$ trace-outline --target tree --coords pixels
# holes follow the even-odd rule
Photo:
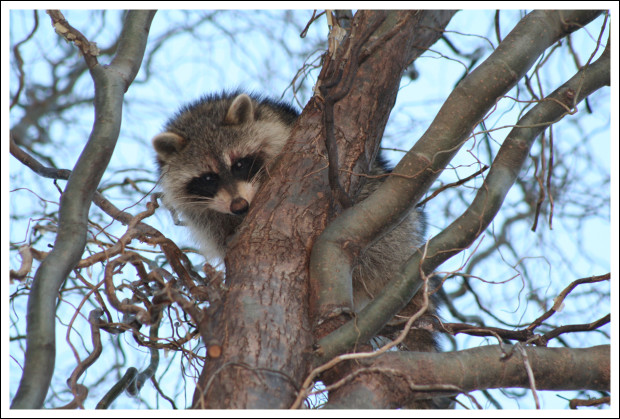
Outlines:
[[[33,221],[36,226],[13,240],[12,251],[21,253],[21,267],[12,271],[12,338],[24,342],[24,365],[12,407],[60,406],[64,398],[54,395],[44,404],[54,373],[55,326],[68,322],[66,342],[74,353],[72,372],[66,374],[70,407],[83,407],[96,391],[100,407],[106,407],[125,389],[136,395],[149,378],[160,395],[175,406],[180,398],[161,389],[161,354],[170,351],[179,355],[174,362],[177,379],[193,396],[193,407],[282,408],[301,405],[318,378],[330,387],[326,407],[399,407],[421,398],[463,395],[478,404],[471,391],[515,387],[531,390],[536,400],[540,390],[588,390],[600,393],[598,404],[609,400],[610,345],[579,344],[572,336],[587,331],[608,339],[610,274],[592,272],[585,278],[550,275],[542,286],[540,269],[529,273],[526,263],[516,262],[517,275],[502,287],[520,303],[519,280],[537,306],[535,310],[519,312],[519,320],[503,315],[501,306],[488,306],[481,292],[495,276],[477,272],[496,270],[503,251],[514,252],[517,260],[529,257],[510,236],[533,222],[533,235],[544,244],[554,241],[536,226],[544,215],[550,221],[574,217],[584,224],[591,215],[605,218],[610,193],[597,189],[610,175],[594,176],[587,197],[570,206],[576,175],[567,170],[570,147],[553,141],[566,119],[579,117],[584,100],[597,100],[591,111],[610,120],[599,91],[610,82],[609,41],[604,39],[609,14],[598,11],[534,11],[521,18],[508,35],[503,36],[500,13],[495,14],[496,42],[486,58],[462,52],[445,31],[454,11],[381,11],[335,12],[322,60],[302,67],[289,88],[304,108],[273,177],[263,188],[226,257],[226,276],[146,220],[163,213],[151,188],[140,185],[155,182],[154,173],[142,180],[131,156],[125,181],[100,184],[118,137],[124,100],[136,84],[157,85],[157,53],[171,38],[191,35],[196,43],[205,42],[203,25],[217,28],[234,42],[253,25],[236,25],[229,31],[224,13],[183,13],[182,23],[150,36],[151,11],[126,12],[118,38],[108,36],[105,14],[91,34],[83,35],[71,19],[51,10],[50,17],[57,34],[69,42],[60,57],[43,54],[52,78],[43,88],[27,77],[36,66],[21,59],[21,52],[39,30],[39,14],[34,13],[32,32],[19,40],[13,39],[11,153],[39,176],[68,181],[60,193],[59,209],[47,209],[48,200],[40,197],[41,209],[15,212],[12,224]],[[354,206],[347,205],[377,152],[394,103],[416,72],[419,57],[438,42],[446,43],[466,70],[429,125],[373,196]],[[369,306],[350,319],[350,264],[363,249],[423,200],[427,212],[443,207],[446,215],[440,228]],[[442,353],[387,351],[398,342],[378,341],[382,348],[374,353],[366,343],[384,332],[387,323],[416,292],[440,293],[454,321],[421,326],[449,336],[461,334],[493,338],[499,343]],[[87,102],[94,101],[95,119],[91,135],[75,165],[57,164],[61,156],[39,146],[58,143],[55,120],[68,120]],[[597,299],[604,315],[593,316],[590,308],[579,320],[558,328],[561,306],[586,284],[594,284],[578,301]],[[562,52],[561,61],[574,60],[573,72],[550,89],[545,67]],[[131,336],[137,348],[149,348],[149,364],[140,371],[121,358],[128,345],[126,336]],[[101,374],[102,384],[85,379],[104,351],[120,365]],[[580,50],[572,44],[572,35],[597,18],[590,50]],[[259,27],[270,41],[290,51],[293,42],[264,25]],[[480,308],[475,318],[458,304],[471,297]],[[430,275],[440,276],[444,289],[434,291],[424,285]],[[308,64],[316,45],[308,38],[300,54]],[[13,176],[14,195],[33,186]],[[447,269],[450,259],[475,247],[463,262]],[[463,163],[461,151],[467,143],[476,163]],[[88,76],[94,81],[94,97],[79,86]],[[27,329],[23,334],[23,299],[28,298]],[[313,76],[317,77],[312,97],[303,101]],[[480,248],[484,234],[495,236],[492,245]],[[288,13],[282,14],[281,27],[297,20]],[[513,185],[520,191],[517,201],[506,198]],[[53,249],[47,254],[40,249],[53,236]],[[500,127],[510,125],[504,140],[498,140]],[[72,333],[82,339],[80,350],[72,343]],[[573,144],[587,141],[590,127]],[[471,177],[462,177],[474,165],[480,167]],[[134,81],[141,62],[144,76]],[[117,338],[102,341],[102,331]],[[253,23],[256,15],[244,14],[243,18]],[[91,200],[100,210],[89,212]],[[76,46],[84,60],[75,60]],[[454,199],[466,203],[457,210]]]

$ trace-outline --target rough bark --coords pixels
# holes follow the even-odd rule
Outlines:
[[[308,260],[314,240],[338,210],[336,203],[330,199],[323,121],[323,99],[315,96],[306,107],[273,174],[273,178],[257,196],[243,226],[226,257],[228,293],[222,311],[215,320],[216,327],[214,335],[220,339],[223,353],[219,359],[208,359],[194,394],[194,408],[283,408],[292,405],[299,386],[311,368],[312,334],[309,306]],[[451,12],[363,11],[357,13],[352,24],[352,38],[339,47],[342,55],[354,50],[361,58],[358,69],[346,68],[344,77],[352,77],[342,99],[334,107],[339,155],[340,183],[347,192],[355,191],[361,179],[350,171],[365,172],[376,151],[397,92],[401,74],[414,57],[434,42],[449,19]],[[421,21],[426,22],[417,31],[434,36],[414,37],[415,29]],[[321,81],[334,75],[332,67],[329,74],[323,71]],[[429,24],[437,18],[442,24]],[[368,41],[362,45],[354,44],[361,41]]]

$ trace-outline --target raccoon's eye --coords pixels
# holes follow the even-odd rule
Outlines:
[[[189,194],[198,195],[208,197],[214,197],[219,187],[219,176],[214,173],[206,173],[202,175],[194,178],[187,184],[186,189]]]
[[[241,180],[249,180],[255,176],[258,172],[262,166],[262,162],[260,158],[255,156],[247,156],[237,160],[232,164],[231,168],[231,172],[234,177]]]

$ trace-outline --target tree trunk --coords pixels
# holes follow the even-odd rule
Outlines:
[[[272,178],[259,193],[238,235],[232,243],[226,257],[228,292],[222,308],[214,320],[214,336],[219,339],[224,352],[220,358],[207,360],[194,396],[194,408],[287,408],[294,402],[298,388],[312,366],[312,331],[309,304],[308,261],[314,240],[340,208],[331,198],[326,159],[323,104],[331,98],[315,96],[306,107],[272,174]],[[339,150],[340,184],[351,195],[358,188],[360,177],[351,175],[353,171],[366,172],[376,152],[397,93],[402,73],[411,61],[439,38],[452,13],[443,11],[363,11],[357,13],[352,24],[352,36],[326,58],[318,85],[335,80],[344,80],[337,88],[345,96],[334,105],[333,113],[338,129],[334,129]],[[342,55],[357,61],[345,67],[342,75],[338,73]]]

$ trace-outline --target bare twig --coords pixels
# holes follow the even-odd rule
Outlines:
[[[542,336],[543,341],[546,342],[561,335],[561,334],[588,331],[593,331],[610,322],[610,314],[607,314],[598,320],[592,323],[585,324],[569,325],[558,327],[547,333]]]
[[[88,389],[84,386],[77,383],[77,381],[84,372],[98,359],[102,352],[103,347],[102,347],[99,327],[101,314],[102,315],[104,310],[98,309],[93,309],[89,315],[89,321],[91,328],[91,332],[93,349],[89,356],[80,363],[78,358],[78,364],[68,380],[68,383],[74,395],[74,400],[62,409],[76,408],[78,407],[83,408],[83,403],[88,394]]]
[[[34,23],[33,28],[29,34],[21,41],[15,44],[12,50],[17,69],[19,75],[18,80],[18,87],[14,95],[11,100],[10,107],[11,109],[19,102],[20,96],[24,86],[24,74],[23,65],[24,63],[19,50],[20,46],[32,38],[34,34],[38,28],[38,11],[33,9],[33,15]]]
[[[422,207],[429,201],[441,193],[445,190],[450,188],[457,187],[466,183],[470,180],[485,172],[489,167],[485,164],[481,169],[477,171],[473,174],[467,177],[456,182],[451,183],[446,185],[444,185],[436,190],[429,196],[417,204],[416,207]]]
[[[305,27],[301,32],[299,36],[304,39],[310,27],[314,21],[315,21],[321,16],[327,12],[324,11],[317,14],[317,10],[315,8],[311,17]]]
[[[118,396],[133,382],[138,371],[135,367],[129,367],[126,372],[123,376],[104,396],[99,402],[96,406],[96,409],[107,409]]]
[[[553,307],[533,322],[528,326],[527,330],[533,330],[540,326],[543,322],[549,318],[557,312],[561,310],[565,298],[578,286],[582,284],[591,283],[602,282],[600,281],[610,280],[610,273],[603,275],[577,279],[570,284],[554,299],[554,303]]]
[[[514,347],[521,353],[523,360],[523,364],[526,370],[530,386],[530,391],[531,389],[535,402],[536,408],[540,410],[540,403],[536,388],[536,384],[533,371],[532,372],[532,367],[528,358],[527,352],[524,347],[519,344]]]

